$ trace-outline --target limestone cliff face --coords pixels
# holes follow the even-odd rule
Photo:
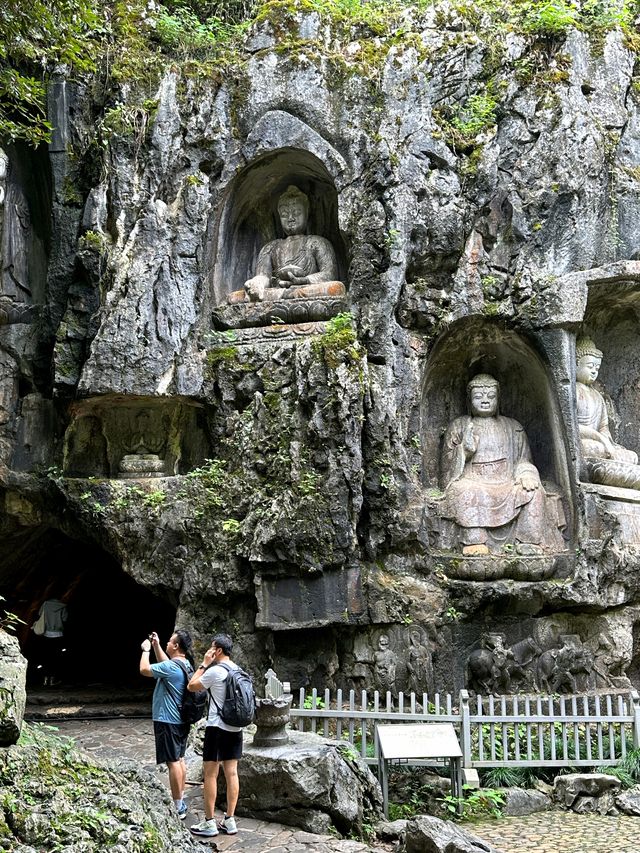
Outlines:
[[[3,272],[29,246],[28,288],[3,285],[0,393],[4,490],[3,548],[29,548],[50,529],[100,545],[131,577],[176,604],[178,621],[204,642],[212,628],[226,628],[239,639],[240,658],[257,670],[270,665],[297,685],[360,685],[381,679],[375,648],[385,634],[397,661],[395,689],[409,689],[411,647],[434,658],[430,689],[463,686],[466,656],[486,631],[504,633],[511,644],[531,635],[546,650],[561,646],[560,635],[576,636],[598,665],[590,686],[623,685],[640,670],[635,626],[640,624],[640,522],[632,499],[582,489],[575,403],[575,334],[588,331],[605,353],[601,376],[620,443],[639,451],[640,408],[637,311],[640,284],[640,110],[634,53],[618,29],[595,39],[576,29],[553,41],[511,33],[496,43],[487,20],[469,21],[445,3],[406,21],[406,36],[373,39],[365,31],[334,29],[316,13],[267,18],[248,31],[242,53],[217,79],[194,78],[170,65],[144,108],[123,86],[118,105],[99,118],[108,131],[101,165],[75,162],[70,151],[91,150],[92,89],[60,78],[51,94],[57,133],[48,155],[7,150],[3,215]],[[509,553],[473,566],[438,545],[441,437],[449,421],[465,412],[464,384],[480,370],[499,376],[503,413],[523,423],[540,476],[554,487],[565,516],[563,553],[527,561]],[[311,198],[311,226],[334,244],[352,319],[251,330],[222,328],[214,312],[252,273],[260,246],[274,237],[274,195],[293,182]],[[120,478],[122,458],[141,449],[164,461],[163,477],[134,483]],[[25,179],[28,170],[48,176],[50,191]]]

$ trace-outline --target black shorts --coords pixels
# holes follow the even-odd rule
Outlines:
[[[221,729],[216,726],[206,726],[203,750],[203,761],[224,761],[242,758],[243,740],[243,731],[234,732]]]
[[[190,724],[176,724],[154,721],[154,729],[156,752],[156,763],[160,763],[173,762],[177,761],[185,755],[187,740],[190,728]]]

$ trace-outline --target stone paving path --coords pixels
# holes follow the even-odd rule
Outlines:
[[[640,818],[624,817],[581,816],[562,811],[550,811],[519,818],[507,818],[464,826],[503,853],[640,853]],[[211,842],[202,844],[204,853],[207,849],[240,853],[308,853],[321,850],[331,853],[387,853],[394,850],[394,845],[377,843],[371,846],[353,841],[338,841],[330,836],[318,836],[278,824],[239,817],[239,833],[233,837],[218,836]],[[157,769],[154,760],[153,729],[151,721],[121,718],[116,720],[67,721],[55,723],[61,735],[73,737],[82,748],[101,757],[125,757],[137,760],[147,769],[159,772],[168,785],[166,769]],[[190,810],[186,825],[199,821],[204,816],[201,784],[190,786],[187,796]]]
[[[476,824],[469,829],[504,853],[519,853],[523,851],[539,853],[640,853],[640,818],[624,816],[607,817],[596,815],[578,815],[572,812],[558,811],[550,811],[517,818],[503,818],[488,823]]]

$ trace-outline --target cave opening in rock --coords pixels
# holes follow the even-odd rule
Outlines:
[[[35,635],[31,627],[37,619],[40,606],[45,599],[58,598],[68,606],[63,640],[55,664],[61,691],[94,686],[100,689],[135,688],[150,692],[154,683],[139,676],[140,642],[152,631],[157,631],[164,646],[173,629],[175,622],[175,607],[161,589],[152,591],[138,583],[120,567],[117,561],[98,546],[69,538],[57,532],[44,534],[22,553],[21,568],[8,560],[0,576],[0,593],[6,598],[5,607],[26,622],[16,631],[22,650],[29,662],[27,684],[30,691],[43,687],[44,667],[48,660],[47,639]]]

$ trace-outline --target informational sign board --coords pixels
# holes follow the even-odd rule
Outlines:
[[[462,751],[453,724],[449,723],[422,723],[420,724],[408,724],[380,725],[376,727],[376,735],[378,740],[379,774],[383,795],[385,817],[388,816],[388,764],[403,763],[409,764],[426,763],[431,759],[434,763],[449,762],[453,796],[462,797]]]

